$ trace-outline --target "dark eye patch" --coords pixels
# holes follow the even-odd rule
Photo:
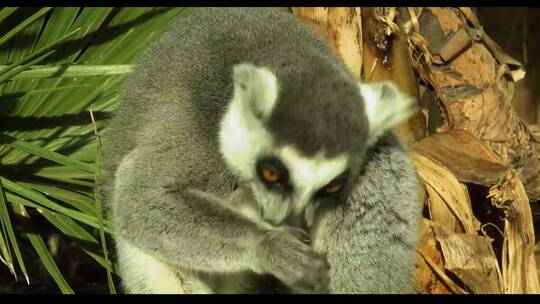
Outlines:
[[[256,166],[257,175],[260,180],[269,190],[281,192],[288,193],[292,192],[292,186],[289,180],[289,172],[280,160],[274,157],[268,157],[257,161]],[[270,170],[278,175],[279,177],[277,182],[269,182],[263,175],[264,169]]]
[[[314,195],[315,196],[313,197],[318,199],[338,195],[344,187],[349,177],[349,171],[345,171],[345,172],[341,174],[335,178],[327,184],[319,189]],[[337,187],[339,186],[338,190],[332,193],[327,192],[327,188],[332,188]]]

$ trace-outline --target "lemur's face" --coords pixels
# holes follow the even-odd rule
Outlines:
[[[313,157],[302,156],[293,146],[285,146],[274,150],[269,153],[260,154],[253,164],[253,176],[250,180],[250,185],[262,211],[261,217],[267,222],[274,225],[284,224],[297,227],[304,226],[308,227],[312,225],[317,207],[321,204],[334,204],[344,199],[344,194],[350,178],[350,170],[348,170],[348,157],[343,155],[330,159],[321,154]]]
[[[236,67],[234,73],[235,87],[233,97],[227,112],[222,122],[220,136],[221,151],[227,163],[241,180],[251,188],[258,205],[261,219],[273,225],[312,226],[317,207],[321,204],[329,204],[344,200],[347,186],[353,175],[351,166],[355,163],[347,149],[329,154],[323,146],[317,149],[317,141],[311,142],[311,149],[307,149],[293,141],[285,140],[277,128],[272,128],[273,120],[272,115],[277,113],[277,103],[279,92],[278,83],[275,75],[267,69],[255,67],[251,65],[241,65]],[[309,128],[310,126],[284,114],[279,124],[288,124],[297,131],[301,128]],[[311,128],[303,140],[308,142],[313,135],[317,139],[329,135]],[[338,133],[332,134],[329,138],[342,136]],[[361,101],[357,100],[360,109],[361,111]],[[359,126],[363,118],[359,117]]]
[[[252,190],[260,210],[260,215],[266,222],[275,225],[311,226],[316,209],[323,204],[345,201],[352,181],[356,178],[365,157],[366,148],[375,143],[378,137],[410,116],[414,111],[413,100],[399,92],[395,86],[387,82],[367,84],[358,82],[331,63],[321,60],[319,65],[305,68],[305,64],[284,60],[272,70],[248,64],[235,65],[233,74],[234,90],[230,104],[221,124],[220,135],[220,150],[227,164],[243,182],[248,184]]]

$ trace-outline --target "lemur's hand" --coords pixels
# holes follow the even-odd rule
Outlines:
[[[302,230],[293,228],[277,228],[269,231],[263,236],[256,249],[256,260],[257,267],[261,272],[272,274],[277,278],[297,292],[304,293],[327,293],[329,286],[329,265],[324,257],[317,253],[310,247],[300,240],[307,235]]]

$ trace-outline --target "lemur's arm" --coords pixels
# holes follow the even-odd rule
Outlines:
[[[250,270],[260,273],[271,273],[290,286],[305,291],[324,291],[328,284],[326,264],[321,257],[287,231],[280,229],[270,229],[225,206],[225,201],[213,195],[193,189],[176,189],[165,181],[148,180],[149,168],[144,168],[144,155],[152,155],[156,151],[144,151],[140,148],[135,150],[120,164],[116,177],[114,201],[115,227],[119,236],[143,250],[172,264],[176,264],[189,269],[213,273],[223,273]],[[174,159],[172,155],[163,159]]]

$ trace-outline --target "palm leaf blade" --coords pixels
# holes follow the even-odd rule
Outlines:
[[[3,224],[7,233],[7,237],[9,240],[14,251],[14,253],[20,268],[24,275],[26,279],[27,283],[29,283],[29,279],[27,273],[26,268],[16,237],[12,224],[8,211],[5,195],[1,180],[0,183],[0,215]],[[15,273],[14,267],[11,267],[14,275],[16,276],[16,271]]]

